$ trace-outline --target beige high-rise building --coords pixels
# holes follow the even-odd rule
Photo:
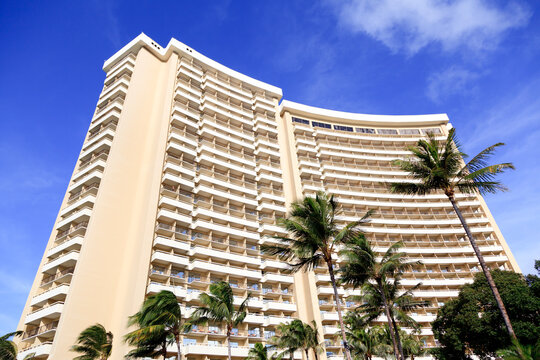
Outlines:
[[[446,115],[390,116],[341,113],[282,100],[282,90],[227,68],[174,39],[164,49],[142,33],[104,63],[105,82],[85,140],[19,324],[24,333],[20,345],[20,358],[34,352],[37,359],[65,360],[77,356],[69,350],[82,329],[99,322],[114,334],[112,359],[121,359],[130,349],[123,343],[128,317],[136,312],[147,295],[166,289],[174,292],[187,317],[212,282],[223,280],[231,284],[238,302],[250,291],[253,296],[245,323],[232,331],[233,358],[244,358],[252,345],[274,336],[277,324],[296,318],[306,321],[315,320],[327,346],[320,358],[335,359],[344,357],[339,344],[337,313],[326,268],[292,275],[286,272],[287,264],[259,253],[260,245],[273,240],[269,236],[282,233],[275,220],[284,216],[291,202],[321,190],[334,194],[344,208],[338,219],[344,223],[360,218],[369,209],[376,211],[364,230],[380,252],[396,240],[403,240],[406,254],[423,262],[404,275],[403,287],[409,288],[421,282],[413,296],[430,301],[430,306],[411,314],[421,325],[427,346],[436,346],[430,327],[439,306],[457,295],[461,285],[472,281],[474,273],[481,270],[459,222],[444,194],[411,197],[391,194],[386,184],[406,178],[406,174],[391,164],[393,159],[408,156],[404,148],[431,131],[443,137],[451,126]],[[457,199],[490,267],[520,270],[481,196],[458,194]],[[224,329],[216,324],[197,328],[183,337],[183,359],[224,359],[227,353]],[[350,298],[359,291],[342,287],[339,291],[344,309],[351,309],[356,305]]]

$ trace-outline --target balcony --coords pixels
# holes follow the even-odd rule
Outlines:
[[[58,252],[75,250],[79,250],[82,245],[83,241],[83,236],[79,235],[77,236],[71,237],[66,239],[62,242],[48,250],[47,255],[47,257],[50,257],[58,253]]]
[[[58,301],[63,299],[67,296],[69,289],[69,284],[63,284],[58,286],[57,286],[47,290],[33,297],[30,303],[31,306],[39,306],[43,304],[48,301]]]
[[[58,326],[58,321],[55,321],[50,323],[46,324],[34,329],[26,331],[23,335],[23,340],[29,339],[37,336],[39,337],[48,338],[52,338]]]
[[[53,320],[59,318],[64,306],[64,301],[60,302],[57,302],[30,313],[26,316],[25,320],[25,324],[37,324],[44,319],[48,319]]]
[[[55,259],[51,260],[43,265],[42,270],[43,273],[54,273],[59,266],[68,267],[74,267],[79,257],[79,251],[71,251],[62,255]]]
[[[262,276],[261,282],[265,283],[268,282],[286,283],[290,284],[294,283],[294,278],[293,276],[285,275],[274,274],[270,273],[266,273],[266,274]]]
[[[261,279],[261,272],[258,270],[253,270],[234,266],[215,263],[206,262],[201,260],[195,260],[190,263],[189,270],[196,270],[209,271],[212,273],[233,274],[235,275],[252,279]]]
[[[167,263],[165,264],[171,263],[177,265],[181,265],[187,267],[189,263],[189,259],[186,257],[181,256],[161,251],[157,250],[152,254],[151,261],[153,263]]]
[[[77,220],[82,221],[88,221],[88,220],[92,213],[92,208],[87,206],[84,207],[75,211],[57,223],[57,228],[59,228],[63,227],[68,224]]]
[[[45,342],[34,345],[34,344],[24,348],[20,351],[19,350],[18,357],[20,359],[24,359],[31,354],[33,354],[33,358],[39,358],[43,357],[46,358],[50,354],[52,347],[52,342]]]
[[[150,282],[147,289],[147,294],[154,294],[158,293],[163,290],[171,291],[173,293],[178,297],[181,298],[186,298],[187,294],[187,293],[186,289],[182,286],[168,286],[168,285],[155,282]]]
[[[40,285],[40,287],[42,287],[50,284],[53,282],[69,283],[69,282],[74,271],[74,268],[67,268],[58,273],[51,275],[45,276],[42,281]]]

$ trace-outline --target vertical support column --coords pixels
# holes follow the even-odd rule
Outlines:
[[[127,317],[137,311],[145,296],[152,243],[163,161],[166,144],[171,102],[173,95],[177,55],[173,54],[165,62],[161,61],[143,47],[137,57],[135,68],[98,194],[76,269],[65,304],[64,313],[71,315],[61,317],[50,359],[66,359],[75,356],[69,350],[81,330],[96,323],[101,323],[114,334],[112,358],[123,358],[128,349],[123,342],[123,337],[127,331]]]

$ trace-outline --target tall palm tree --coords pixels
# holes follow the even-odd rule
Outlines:
[[[253,348],[249,349],[247,360],[267,360],[269,359],[268,354],[268,350],[266,346],[264,344],[260,343],[256,343]]]
[[[395,164],[408,173],[415,182],[394,182],[390,186],[392,192],[413,195],[423,195],[442,190],[448,198],[463,227],[485,275],[503,318],[509,334],[513,340],[517,340],[515,333],[503,302],[478,246],[462,213],[456,201],[455,196],[456,191],[470,194],[475,193],[485,194],[508,190],[505,186],[496,180],[496,175],[515,167],[510,163],[504,163],[492,165],[488,165],[488,160],[494,153],[496,149],[504,144],[498,143],[483,150],[466,163],[462,160],[468,157],[462,151],[455,135],[455,129],[451,129],[445,141],[438,141],[433,134],[429,134],[428,139],[420,139],[415,146],[411,146],[407,149],[412,153],[412,158],[405,160],[396,160]]]
[[[167,355],[167,345],[171,343],[175,343],[177,347],[177,360],[181,359],[180,335],[187,330],[187,325],[182,318],[181,308],[175,295],[171,291],[164,290],[156,294],[149,296],[144,302],[139,312],[130,317],[129,322],[130,326],[136,325],[138,328],[129,333],[125,337],[125,341],[136,348],[129,353],[127,357],[134,358],[145,356],[151,356],[162,355],[165,359]]]
[[[305,330],[304,324],[300,320],[296,319],[289,323],[280,323],[277,327],[278,336],[272,337],[271,341],[272,345],[269,348],[284,350],[280,353],[276,355],[279,360],[288,355],[290,360],[294,359],[294,353],[298,350],[303,349],[306,341]],[[307,351],[306,350],[306,355],[309,359]]]
[[[281,259],[288,262],[291,272],[302,270],[307,271],[325,264],[328,269],[334,293],[334,297],[347,360],[352,360],[348,347],[337,288],[334,269],[334,252],[336,248],[356,232],[359,225],[365,222],[370,213],[358,221],[350,223],[343,228],[339,227],[335,218],[339,213],[338,205],[333,196],[328,197],[324,192],[318,192],[314,198],[307,196],[301,201],[291,203],[290,215],[285,219],[281,219],[279,223],[292,237],[275,237],[280,244],[260,246],[262,251],[270,255],[277,255]]]
[[[99,324],[95,324],[84,329],[79,335],[77,339],[76,344],[72,346],[71,351],[79,353],[81,355],[74,358],[74,360],[106,360],[111,356],[112,348],[113,334],[105,329],[103,325]]]
[[[369,321],[357,311],[350,311],[345,317],[345,322],[347,330],[347,335],[350,342],[351,353],[356,357],[366,360],[371,360],[375,356],[384,358],[388,353],[392,353],[392,347],[387,340],[386,331],[382,326],[375,326],[369,327]]]
[[[338,271],[341,275],[340,283],[351,285],[355,288],[362,288],[361,300],[366,303],[358,308],[367,313],[370,320],[377,318],[382,312],[386,316],[396,359],[404,359],[403,352],[396,323],[396,312],[401,321],[411,325],[414,321],[405,313],[413,308],[428,305],[424,302],[419,302],[412,299],[411,292],[421,284],[398,296],[400,274],[412,263],[405,262],[405,254],[399,251],[403,242],[396,242],[388,248],[379,261],[377,255],[366,238],[360,234],[349,239],[340,253],[344,260],[344,264]]]
[[[309,350],[312,350],[314,354],[315,360],[318,360],[318,354],[323,351],[323,343],[319,342],[319,336],[317,326],[314,320],[309,324],[304,323],[305,335],[305,348],[307,349],[306,354],[307,359]]]
[[[427,352],[424,348],[422,340],[413,334],[407,333],[402,330],[399,331],[403,346],[404,354],[406,358],[408,357],[413,360],[415,356],[422,356]]]
[[[231,360],[231,348],[230,339],[233,328],[241,324],[244,320],[247,314],[246,310],[251,294],[248,294],[235,311],[233,291],[228,282],[221,281],[210,285],[209,290],[210,293],[203,293],[199,296],[199,300],[203,305],[197,308],[193,313],[191,317],[190,323],[194,325],[205,324],[209,322],[225,324],[228,348],[228,358]]]

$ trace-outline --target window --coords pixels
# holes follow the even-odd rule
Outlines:
[[[196,344],[196,339],[184,338],[183,340],[183,344],[185,345],[189,345]]]
[[[430,134],[428,133],[435,134],[441,134],[441,132],[440,128],[430,128],[426,129],[423,129],[423,133],[426,134]]]
[[[209,340],[208,343],[209,346],[219,346],[222,344],[219,341],[215,340]]]
[[[401,129],[399,130],[400,134],[407,135],[415,135],[420,134],[420,131],[417,129]]]
[[[338,125],[334,125],[334,129],[337,130],[344,131],[353,132],[353,128],[351,127]]]
[[[298,123],[309,125],[309,121],[307,120],[294,117],[292,117],[292,121]]]
[[[330,124],[318,122],[312,121],[312,124],[314,127],[318,127],[331,129],[331,125]]]
[[[393,135],[398,134],[397,130],[393,129],[378,129],[377,132],[379,134],[386,134]]]
[[[375,133],[375,129],[369,128],[356,128],[356,132],[362,133],[373,134]]]

